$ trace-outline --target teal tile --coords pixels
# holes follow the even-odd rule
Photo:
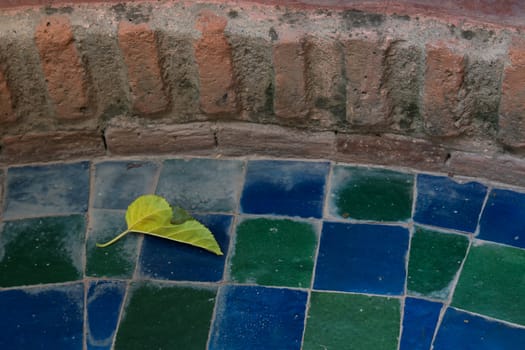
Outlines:
[[[124,316],[120,324],[116,338],[115,349],[131,350],[142,349],[146,350],[157,349],[205,349],[208,337],[215,302],[216,290],[207,288],[176,286],[164,284],[136,283],[131,286],[127,303],[125,307]]]
[[[407,287],[409,294],[414,295],[423,295],[431,298],[440,299],[447,299],[450,291],[452,282],[465,257],[469,242],[467,236],[454,234],[444,233],[420,228],[416,228],[415,232],[411,240]]]
[[[336,217],[349,218],[361,220],[386,221],[406,221],[411,217],[414,179],[413,175],[382,169],[341,166],[334,166],[332,180],[332,189],[330,194],[329,209],[331,215]]]
[[[176,159],[165,161],[161,172],[156,193],[166,198],[171,205],[180,206],[190,211],[207,212],[233,212],[236,208],[237,199],[242,185],[243,169],[243,162],[234,160],[200,159]]]
[[[311,296],[304,339],[303,350],[334,349],[390,350],[397,349],[400,327],[400,300],[392,298],[377,297],[355,294],[348,294],[313,292]]]
[[[465,263],[453,297],[452,305],[459,308],[518,324],[525,325],[525,250],[487,243],[472,246]]]
[[[90,226],[88,230],[88,237],[86,247],[86,276],[96,277],[131,278],[134,272],[138,253],[138,242],[139,234],[134,233],[130,233],[109,247],[103,248],[96,247],[96,243],[102,243],[107,242],[126,229],[125,215],[125,211],[117,211],[97,210],[95,209],[90,211]]]
[[[244,283],[256,283],[262,285],[284,286],[308,288],[311,282],[317,239],[316,231],[311,223],[297,221],[260,218],[256,219],[247,219],[241,222],[237,228],[235,251],[231,264],[231,277],[233,281]]]
[[[82,259],[85,233],[85,217],[78,215],[71,216],[38,218],[7,222],[3,225],[0,237],[0,286],[4,287],[45,283],[63,282],[81,279],[83,275]]]

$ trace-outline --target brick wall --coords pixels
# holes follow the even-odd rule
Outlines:
[[[245,3],[166,3],[100,4],[16,9],[0,11],[0,163],[19,163],[109,155],[172,154],[236,155],[251,154],[335,159],[342,161],[414,167],[424,170],[485,177],[503,182],[525,185],[525,37],[517,28],[473,21],[449,22],[437,18],[337,9],[275,6]]]

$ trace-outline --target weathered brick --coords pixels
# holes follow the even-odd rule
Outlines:
[[[275,114],[281,118],[302,118],[307,114],[306,95],[305,66],[303,43],[301,39],[293,37],[289,38],[283,38],[275,44],[273,51],[273,61],[275,76],[274,107]]]
[[[517,40],[515,38],[509,50],[509,61],[504,70],[499,121],[499,138],[505,145],[513,147],[525,147],[525,39]]]
[[[224,33],[228,20],[210,11],[202,11],[199,16],[196,23],[196,27],[201,33],[201,37],[195,44],[195,58],[198,65],[200,88],[200,101],[201,109],[206,113],[212,114],[229,113],[236,111],[236,97],[232,64],[232,49]]]
[[[346,108],[346,117],[351,127],[368,127],[383,126],[388,124],[387,116],[385,108],[385,101],[386,91],[380,88],[384,69],[383,63],[385,55],[385,44],[381,44],[372,34],[368,39],[353,39],[342,42],[346,58],[347,97]]]
[[[93,131],[75,131],[65,132],[32,133],[12,136],[4,136],[2,140],[3,146],[3,150],[1,158],[4,163],[22,163],[38,161],[45,161],[69,159],[84,157],[90,157],[103,155],[105,153],[104,144],[100,133]]]
[[[16,116],[13,111],[12,104],[11,93],[7,85],[7,82],[4,75],[3,71],[0,66],[0,124],[12,122],[16,120]]]
[[[449,173],[473,177],[478,177],[500,182],[511,184],[517,186],[525,186],[525,159],[520,158],[507,155],[470,153],[466,152],[457,151],[452,153],[447,165],[447,169]]]
[[[153,114],[164,111],[168,108],[169,103],[162,78],[159,63],[159,56],[156,42],[155,33],[146,23],[134,24],[127,21],[119,22],[118,33],[119,44],[127,69],[133,107],[134,110],[142,114]]]
[[[464,55],[457,53],[445,43],[435,43],[426,45],[426,65],[424,95],[423,99],[424,107],[423,113],[425,125],[425,129],[428,134],[434,136],[456,136],[462,133],[461,117],[462,111],[459,105],[461,100],[460,92],[464,77],[464,72],[465,60]]]
[[[170,125],[148,124],[145,125],[122,119],[116,117],[105,130],[105,137],[108,150],[112,155],[127,155],[150,154],[150,155],[179,153],[186,154],[212,154],[215,148],[215,141],[214,134],[209,123],[201,123],[175,124]]]
[[[385,165],[413,167],[417,169],[428,170],[441,170],[448,158],[448,152],[445,148],[425,140],[418,139],[396,135],[383,135],[377,136],[367,135],[337,134],[337,152],[334,159],[339,161],[365,163]]]
[[[330,157],[334,153],[335,147],[335,134],[332,132],[312,132],[273,125],[265,125],[245,123],[225,123],[218,126],[217,131],[218,147],[221,154],[234,156],[245,155],[259,155],[285,157],[326,158]]]
[[[87,74],[75,45],[73,34],[70,22],[68,18],[64,16],[54,16],[45,18],[37,27],[35,34],[35,42],[40,54],[42,68],[47,82],[47,87],[49,95],[53,101],[55,110],[58,118],[63,119],[76,119],[84,117],[89,107],[89,101],[87,81]]]
[[[335,125],[344,125],[346,120],[346,82],[344,76],[344,59],[341,45],[337,41],[324,38],[316,38],[308,36],[305,45],[305,55],[307,78],[307,96],[309,103],[314,106],[310,120],[316,120],[319,125],[325,127],[329,127]]]

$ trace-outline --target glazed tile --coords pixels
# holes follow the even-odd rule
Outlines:
[[[325,222],[322,232],[319,252],[315,275],[314,289],[394,295],[403,294],[405,279],[405,257],[407,253],[409,234],[407,229],[395,226],[335,223]]]
[[[83,213],[87,211],[89,194],[89,162],[70,164],[60,164],[40,166],[32,166],[9,168],[7,175],[7,189],[4,214],[4,219],[41,216],[51,214]]]
[[[0,349],[22,350],[29,349],[78,350],[83,349],[83,320],[84,298],[84,287],[82,282],[74,285],[2,291],[0,293],[0,331]]]
[[[459,183],[447,177],[441,177],[421,174],[417,176],[417,196],[414,220],[419,223],[445,228],[453,229],[472,233],[476,230],[478,219],[487,190],[486,186],[476,182]]]
[[[236,208],[236,203],[242,182],[243,168],[243,162],[234,160],[198,159],[185,160],[180,159],[165,161],[161,173],[156,193],[166,198],[171,205],[178,206],[190,211],[211,212],[233,212]]]
[[[524,271],[525,261],[525,250],[491,244],[473,245],[465,263],[453,297],[452,305],[459,308],[519,324],[525,325],[525,298],[525,275]]]
[[[37,218],[6,222],[3,226],[0,236],[0,287],[71,281],[81,279],[83,275],[82,258],[84,246],[85,226],[84,216],[77,215],[70,216]]]
[[[139,264],[141,277],[157,279],[187,281],[216,282],[222,280],[225,261],[225,255],[221,256],[216,255],[199,248],[184,244],[156,237],[146,236],[145,235]],[[229,235],[232,217],[227,215],[197,215],[194,217],[207,227],[208,227],[216,239],[222,251],[227,254],[229,247],[230,235]]]
[[[454,234],[445,233],[429,230],[422,228],[416,228],[415,232],[411,240],[411,244],[408,271],[407,289],[409,294],[414,295],[422,295],[437,299],[446,299],[448,298],[452,282],[465,257],[469,241],[467,236]]]
[[[434,333],[443,304],[420,299],[410,298],[406,297],[404,306],[403,329],[400,345],[400,350],[426,350],[430,349]]]
[[[313,292],[310,299],[310,306],[307,320],[303,350],[329,349],[365,349],[384,350],[397,348],[400,326],[400,302],[397,298],[373,297],[363,295]]]
[[[332,183],[332,188],[329,202],[331,215],[337,217],[376,221],[407,221],[411,216],[414,176],[389,170],[357,167],[335,166],[333,170]]]
[[[119,281],[90,281],[87,297],[87,315],[86,319],[87,325],[87,350],[110,350],[116,330],[119,315],[126,287],[126,283]]]
[[[215,300],[216,290],[206,288],[147,283],[136,283],[131,286],[123,317],[116,336],[115,350],[125,350],[142,349],[146,350],[155,349],[205,349],[209,332]]]
[[[0,171],[0,219],[2,216],[2,211],[4,207],[3,203],[4,201],[4,172],[1,168]]]
[[[311,217],[318,218],[322,216],[326,179],[329,169],[329,163],[321,163],[290,161],[274,161],[258,160],[248,162],[245,184],[242,194],[241,201],[242,212],[254,214],[275,214],[289,216]]]
[[[156,174],[158,167],[156,163],[141,161],[110,161],[106,162],[95,164],[95,175],[94,201],[93,208],[118,209],[125,209],[138,197],[144,194],[152,193]]]
[[[307,293],[295,290],[259,287],[253,286],[223,286],[220,291],[217,303],[216,318],[212,329],[209,350],[239,350],[243,349],[260,350],[274,349],[279,350],[292,350],[301,348],[301,339],[303,331],[305,311],[307,298]]]
[[[453,308],[448,308],[446,312],[442,323],[435,340],[433,350],[439,350],[460,349],[471,350],[493,350],[497,349],[508,350],[517,350],[522,348],[525,343],[525,329],[521,328],[516,328],[457,310]]]
[[[109,247],[103,248],[96,247],[96,243],[103,243],[108,241],[113,238],[126,229],[125,215],[124,211],[120,212],[115,211],[97,210],[91,210],[90,215],[90,227],[88,230],[88,237],[86,245],[86,276],[96,277],[131,278],[135,268],[138,251],[138,239],[140,235],[135,233],[130,233]]]
[[[278,286],[301,287],[306,288],[310,287],[314,263],[314,257],[317,245],[317,236],[314,228],[311,223],[286,220],[259,218],[257,219],[247,219],[241,222],[237,228],[235,251],[231,263],[231,279],[236,282]]]
[[[506,190],[495,189],[491,191],[486,205],[480,221],[480,230],[478,238],[510,245],[518,247],[525,248],[525,194]]]

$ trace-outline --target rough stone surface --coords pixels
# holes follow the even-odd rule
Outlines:
[[[105,153],[103,141],[101,136],[98,132],[80,131],[74,131],[72,132],[61,132],[35,133],[12,136],[4,136],[2,140],[3,150],[0,160],[5,163],[20,163],[50,161],[100,156]]]
[[[412,167],[425,170],[442,170],[448,157],[448,151],[444,148],[428,141],[400,136],[392,135],[381,135],[377,136],[365,135],[337,134],[337,151],[334,157],[335,160],[347,162],[358,162],[384,165]]]
[[[312,132],[272,125],[262,125],[246,123],[225,123],[217,126],[218,151],[222,154],[234,156],[247,155],[259,155],[285,157],[328,158],[332,155],[335,149],[335,134],[332,132]]]
[[[138,24],[133,24],[123,20],[119,25],[118,38],[119,36],[119,44],[122,51],[127,68],[128,76],[131,92],[133,107],[137,112],[144,114],[154,114],[166,110],[169,102],[166,96],[159,66],[159,60],[155,37],[155,34],[148,25],[144,23]]]
[[[174,125],[148,124],[142,124],[117,118],[109,124],[105,131],[105,138],[108,150],[113,155],[149,155],[181,153],[186,154],[208,154],[212,153],[215,147],[215,142],[214,135],[210,123],[194,123]]]
[[[0,67],[0,124],[16,121],[16,115],[14,115],[12,107],[12,103],[11,94],[9,88],[8,88],[6,79],[1,66]]]
[[[86,113],[89,109],[89,103],[87,74],[81,60],[77,49],[75,45],[70,21],[67,17],[58,15],[46,18],[38,25],[35,34],[35,41],[40,54],[42,67],[47,83],[47,88],[49,95],[53,101],[55,110],[58,118],[67,119],[76,119],[85,117]]]

